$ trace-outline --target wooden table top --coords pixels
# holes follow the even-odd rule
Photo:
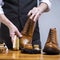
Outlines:
[[[7,60],[60,60],[60,55],[49,55],[37,54],[23,54],[19,51],[9,51],[9,52],[4,54],[0,54],[0,60],[4,59]]]

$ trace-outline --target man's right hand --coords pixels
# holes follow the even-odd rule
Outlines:
[[[16,26],[12,25],[10,26],[12,27],[9,27],[10,36],[13,44],[13,39],[15,35],[15,33],[18,37],[22,37],[21,33],[19,31]]]
[[[15,25],[3,14],[0,14],[0,22],[6,25],[9,29],[10,35],[12,41],[13,43],[13,39],[14,37],[16,33],[18,37],[22,37],[21,33],[19,31]]]

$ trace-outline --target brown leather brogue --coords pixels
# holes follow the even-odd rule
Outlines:
[[[35,53],[33,52],[38,53],[39,52],[40,54],[40,50],[36,52],[36,50],[34,50],[32,44],[31,45],[32,39],[32,38],[34,30],[36,24],[37,23],[32,20],[30,20],[29,17],[21,33],[22,35],[22,37],[20,39],[20,44],[21,50],[22,52],[31,53]]]
[[[51,28],[49,32],[48,38],[45,44],[43,51],[44,52],[48,54],[59,54],[59,49],[58,45],[56,32],[56,28]]]
[[[28,19],[21,33],[22,35],[22,37],[20,39],[20,45],[22,48],[26,48],[27,45],[27,48],[32,47],[31,41],[32,43],[32,37],[34,30],[35,22],[32,20]]]

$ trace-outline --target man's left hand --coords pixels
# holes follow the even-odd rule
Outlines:
[[[33,9],[29,11],[28,15],[32,21],[33,19],[34,23],[37,19],[38,21],[38,19],[41,14],[41,12],[39,8],[38,7],[34,7]]]

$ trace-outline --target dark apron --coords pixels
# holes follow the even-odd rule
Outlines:
[[[27,14],[29,11],[30,10],[34,7],[37,6],[37,0],[3,0],[4,2],[4,3],[3,7],[2,7],[7,18],[18,28],[20,32],[21,32],[27,19]],[[3,24],[1,24],[1,35],[2,41],[3,39],[10,50],[12,48],[12,44],[11,39],[9,35],[9,31],[7,27]],[[39,45],[41,49],[40,37],[38,24],[38,20],[36,26],[36,27],[34,31],[34,33],[32,39],[33,37],[32,42],[33,46],[35,44],[39,44]]]

